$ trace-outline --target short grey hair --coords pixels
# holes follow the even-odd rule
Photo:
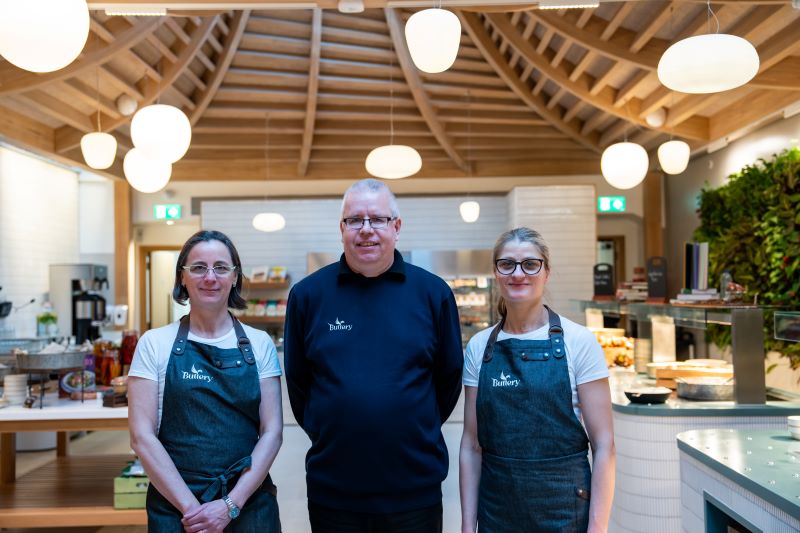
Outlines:
[[[375,193],[383,193],[388,194],[390,206],[392,216],[396,218],[400,216],[397,200],[394,194],[386,184],[378,180],[371,178],[367,178],[355,182],[347,189],[343,195],[340,213],[340,217],[343,217],[345,203],[349,194],[354,193],[368,192]]]

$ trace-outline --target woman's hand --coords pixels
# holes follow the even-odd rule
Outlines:
[[[231,520],[228,514],[228,507],[222,499],[217,499],[199,506],[188,512],[183,516],[182,521],[186,533],[221,533]]]

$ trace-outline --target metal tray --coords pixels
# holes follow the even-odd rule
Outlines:
[[[84,368],[84,358],[88,352],[63,352],[65,353],[47,354],[17,354],[17,372],[41,371]]]
[[[48,339],[26,338],[4,338],[0,340],[0,356],[5,356],[10,355],[13,349],[21,349],[32,353],[41,351],[48,343]]]

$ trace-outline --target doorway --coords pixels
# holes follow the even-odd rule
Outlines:
[[[140,325],[142,332],[169,324],[188,313],[189,305],[181,305],[173,300],[172,295],[175,277],[175,268],[180,250],[178,246],[142,246],[139,251]]]
[[[597,240],[596,259],[596,263],[607,263],[613,265],[614,279],[614,286],[618,287],[621,282],[625,280],[626,275],[625,264],[625,236],[599,236]]]

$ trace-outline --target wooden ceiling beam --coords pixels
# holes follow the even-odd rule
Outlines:
[[[105,63],[121,51],[129,49],[141,41],[157,27],[158,19],[146,18],[118,36],[112,44],[101,49],[85,54],[79,59],[62,69],[47,73],[26,73],[14,79],[6,80],[0,86],[0,96],[6,96],[36,89],[50,82],[62,80],[75,76],[82,72],[96,67]]]
[[[98,108],[105,114],[114,118],[121,116],[114,101],[100,93],[96,88],[89,87],[77,78],[73,78],[61,82],[57,82],[56,86],[63,90],[69,91],[69,93],[93,108]]]
[[[752,93],[741,100],[732,103],[728,106],[710,117],[710,139],[714,140],[722,138],[763,118],[778,113],[786,107],[800,102],[800,91],[775,93],[774,91],[760,90]]]
[[[305,176],[308,169],[314,135],[314,131],[319,83],[322,26],[322,10],[316,7],[313,11],[311,27],[311,53],[308,80],[309,79],[307,95],[305,119],[300,158],[298,165],[298,176]]]
[[[642,127],[650,127],[643,118],[638,117],[636,113],[630,113],[628,109],[613,107],[613,95],[606,93],[593,95],[590,91],[593,81],[586,74],[582,74],[576,82],[569,79],[568,67],[554,68],[547,62],[546,57],[538,55],[532,45],[528,41],[523,40],[515,28],[511,26],[506,15],[497,13],[484,15],[498,31],[522,57],[540,71],[544,78],[551,80],[559,85],[562,90],[567,90],[578,98],[605,112],[634,123]],[[675,132],[680,135],[684,135],[689,132]]]
[[[143,71],[146,75],[158,80],[160,80],[160,76],[157,70],[155,69],[137,53],[131,47],[122,52],[126,58],[133,62],[138,70]],[[92,17],[90,17],[90,25],[91,31],[97,35],[101,40],[105,42],[106,46],[112,44],[115,40],[114,33]],[[114,17],[111,21],[119,20],[130,28],[136,25],[136,20],[130,21]],[[152,32],[147,34],[145,41],[158,40]]]
[[[605,147],[611,144],[619,138],[629,132],[635,132],[637,126],[623,119],[619,119],[614,125],[609,128],[606,128],[602,135],[599,142],[600,146]]]
[[[391,38],[394,45],[397,57],[412,95],[420,112],[440,145],[456,165],[459,168],[469,174],[470,168],[467,162],[455,148],[444,129],[428,96],[425,91],[422,80],[408,50],[402,25],[397,12],[391,8],[385,8],[384,11]]]
[[[658,31],[671,17],[673,10],[673,2],[659,0],[657,4],[653,2],[647,5],[651,9],[650,17],[639,30],[630,46],[631,52],[637,52],[643,48]]]
[[[459,15],[473,42],[483,54],[487,62],[491,64],[499,76],[520,98],[524,102],[540,116],[549,122],[558,130],[577,141],[582,145],[593,150],[599,150],[595,138],[585,136],[581,134],[579,125],[574,122],[565,122],[558,111],[547,109],[544,101],[540,96],[531,94],[528,84],[520,80],[494,46],[487,32],[476,14],[462,11]]]
[[[205,19],[193,32],[189,43],[185,45],[178,55],[178,61],[165,66],[162,72],[162,79],[159,84],[146,79],[142,91],[144,97],[139,104],[140,108],[149,105],[157,100],[159,96],[179,78],[192,60],[209,35],[215,24],[217,16]],[[60,153],[68,152],[80,143],[81,131],[74,131],[71,136],[65,133],[57,137],[56,150]],[[115,119],[108,117],[103,117],[102,124],[103,131],[112,131],[128,121],[131,117],[122,117]]]
[[[224,78],[228,71],[240,44],[248,20],[250,15],[250,10],[242,10],[235,13],[232,20],[228,34],[226,36],[222,52],[218,55],[216,67],[204,90],[194,98],[195,107],[190,117],[190,121],[193,126],[198,122],[217,92]]]
[[[522,31],[522,35],[525,40],[529,40],[536,26],[536,21],[530,17],[526,17],[526,21],[524,30]],[[509,63],[509,65],[512,69],[516,67],[517,63],[521,57],[518,53],[514,52]]]
[[[800,90],[800,56],[790,56],[785,58],[770,68],[760,73],[752,80],[747,84],[751,86],[765,89],[784,90]]]
[[[62,101],[42,91],[34,90],[18,96],[33,103],[41,110],[52,117],[73,127],[79,130],[82,134],[93,130],[93,124],[91,119],[73,107]]]
[[[582,100],[579,99],[576,103],[571,106],[566,112],[563,119],[567,122],[569,122],[574,118],[584,109],[587,104]]]

